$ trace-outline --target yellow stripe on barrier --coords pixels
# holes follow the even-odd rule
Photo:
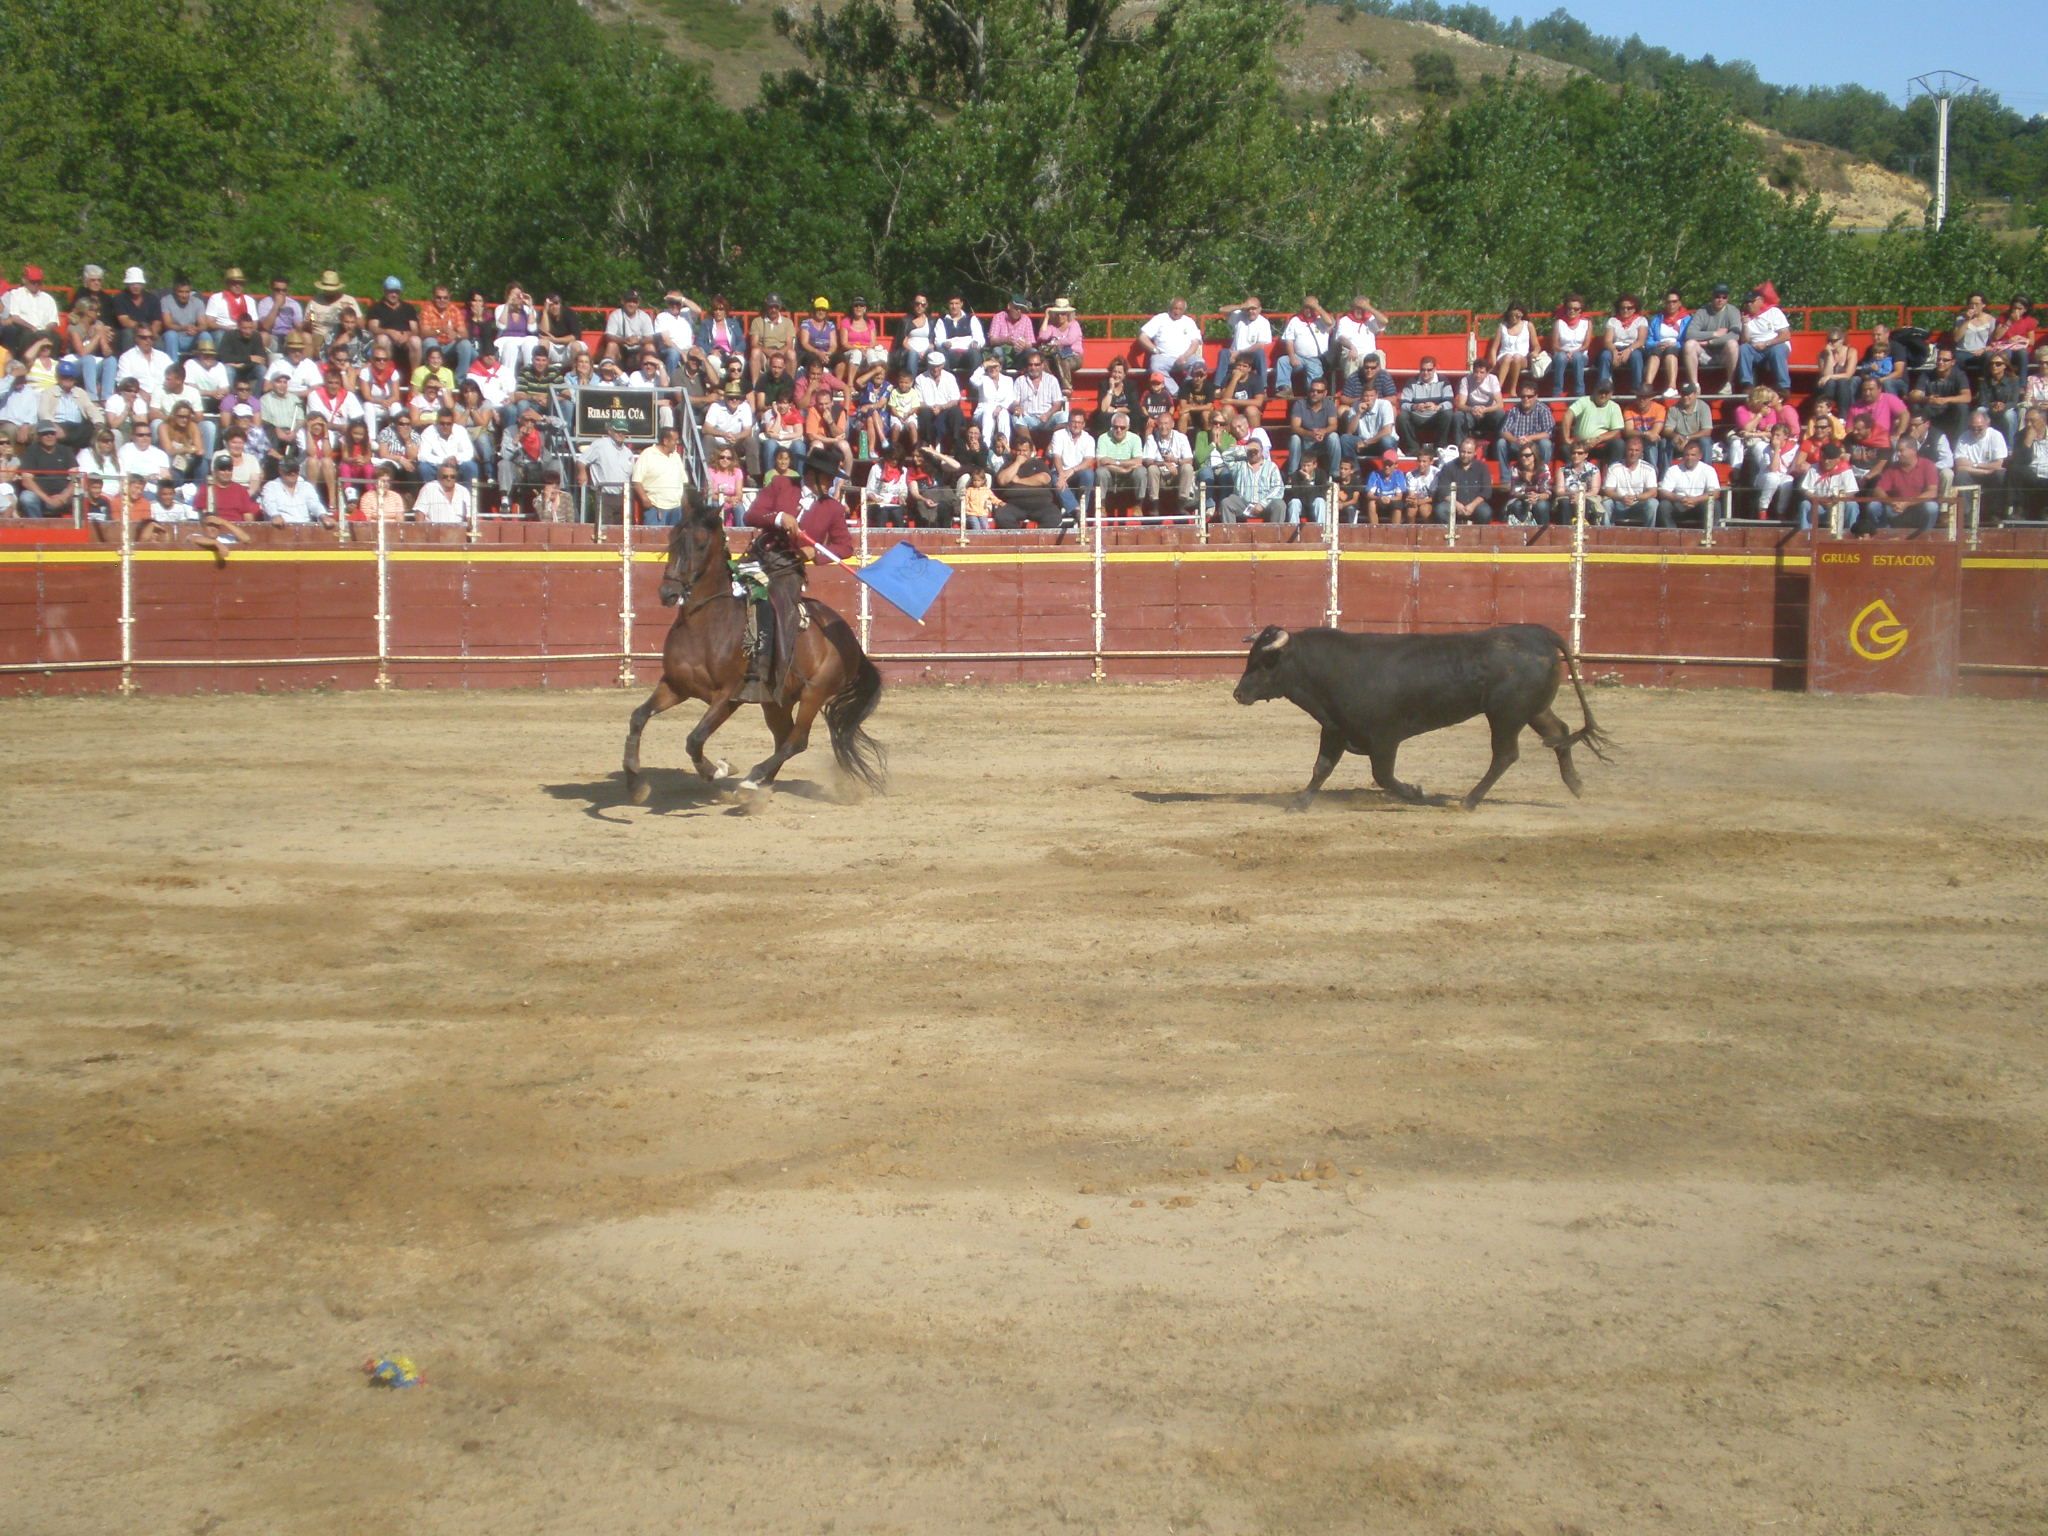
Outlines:
[[[620,559],[617,549],[397,548],[387,555],[393,564],[563,564],[613,566]],[[1105,551],[1104,564],[1158,564],[1327,563],[1327,545],[1306,548],[1134,549]],[[1403,549],[1340,549],[1340,562],[1358,564],[1447,564],[1570,565],[1570,551]],[[1587,565],[1647,565],[1808,569],[1812,558],[1806,554],[1735,552],[1588,551]],[[1089,565],[1095,559],[1090,549],[978,552],[941,549],[930,553],[954,566]],[[234,564],[375,562],[374,548],[270,549],[237,548],[227,559]],[[119,549],[63,547],[44,549],[0,549],[0,566],[73,566],[119,564]],[[1969,556],[1961,561],[1965,570],[2048,570],[2048,557]],[[134,551],[134,561],[141,563],[215,563],[209,550],[147,548]],[[664,564],[668,557],[664,550],[634,550],[635,563]]]

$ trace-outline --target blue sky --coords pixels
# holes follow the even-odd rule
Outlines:
[[[1813,5],[1774,0],[1719,0],[1702,7],[1623,3],[1619,0],[1559,0],[1527,6],[1486,1],[1498,15],[1534,20],[1559,5],[1598,34],[1619,37],[1633,35],[1684,55],[1750,60],[1766,82],[1787,85],[1834,85],[1855,82],[1903,101],[1911,77],[1944,68],[1975,77],[2022,115],[2048,114],[2048,7],[2035,0],[1985,0],[1955,8],[1872,0],[1860,6]]]

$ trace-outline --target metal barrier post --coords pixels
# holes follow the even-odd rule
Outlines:
[[[1973,487],[1973,492],[1970,509],[1968,547],[1973,550],[1979,547],[1981,505],[1982,489]]]
[[[620,544],[621,566],[620,665],[617,684],[622,687],[634,687],[636,680],[633,663],[633,524],[630,514],[622,519]]]
[[[133,594],[133,524],[123,507],[121,511],[119,583],[120,612],[119,617],[121,664],[119,691],[123,696],[131,696],[136,690],[133,669],[134,656],[133,635],[135,622]]]
[[[1092,545],[1093,591],[1092,619],[1093,625],[1093,658],[1092,681],[1101,682],[1105,675],[1103,653],[1105,646],[1104,572],[1105,568],[1104,528],[1103,521],[1099,516],[1094,520]]]
[[[480,519],[478,494],[472,489],[470,497],[469,510],[467,521],[467,542],[472,545],[480,543]]]
[[[1338,628],[1340,613],[1340,560],[1339,523],[1337,503],[1337,482],[1332,480],[1329,484],[1325,505],[1325,516],[1327,523],[1327,578],[1328,594],[1325,618],[1328,627]]]
[[[389,520],[380,512],[376,524],[376,668],[375,687],[381,691],[388,691],[392,685],[388,669],[390,648]]]
[[[1197,527],[1197,543],[1206,545],[1209,541],[1208,485],[1198,482],[1196,497]]]
[[[1847,503],[1838,500],[1828,511],[1829,515],[1831,536],[1838,539],[1843,537]]]
[[[859,635],[861,646],[864,651],[870,648],[871,628],[871,613],[870,590],[865,581],[857,582],[859,603],[858,614]],[[857,555],[860,564],[864,569],[869,559],[870,531],[864,507],[857,523],[858,530]]]
[[[1732,497],[1732,488],[1724,487],[1719,495],[1709,496],[1703,504],[1703,534],[1701,548],[1712,548],[1714,543],[1715,510],[1722,496]]]
[[[1586,551],[1586,493],[1581,489],[1575,493],[1572,556],[1572,609],[1570,615],[1571,634],[1570,639],[1571,652],[1575,656],[1581,651],[1584,616],[1584,582]]]
[[[83,472],[75,471],[72,476],[73,492],[73,529],[81,529],[84,525],[86,496],[85,491],[85,476]]]
[[[1455,547],[1457,540],[1458,518],[1458,502],[1454,493],[1447,503],[1448,520],[1446,526],[1446,547]]]

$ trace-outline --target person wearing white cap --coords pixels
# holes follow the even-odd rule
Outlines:
[[[943,350],[934,346],[925,353],[923,368],[914,383],[920,398],[918,441],[923,444],[935,446],[948,453],[953,452],[965,423],[960,407],[962,395],[959,383],[947,366]]]
[[[129,350],[134,344],[138,334],[144,331],[161,338],[162,311],[160,298],[147,290],[145,272],[138,266],[129,266],[123,276],[123,288],[102,300],[102,317],[113,330],[117,354]]]

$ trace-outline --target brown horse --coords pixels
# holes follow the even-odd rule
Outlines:
[[[738,708],[747,670],[745,600],[733,595],[725,530],[716,513],[694,489],[687,493],[682,520],[671,535],[666,569],[659,590],[662,603],[679,607],[664,646],[662,679],[649,698],[632,713],[622,766],[634,804],[646,804],[650,788],[640,772],[639,747],[646,721],[689,697],[710,705],[687,739],[690,757],[699,774],[712,783],[731,772],[729,764],[706,760],[706,741]],[[776,682],[776,698],[761,705],[776,743],[773,753],[752,769],[738,788],[752,792],[768,785],[788,760],[807,748],[810,726],[822,707],[837,764],[872,790],[883,787],[887,756],[862,727],[878,703],[883,680],[843,617],[823,603],[807,597],[801,600],[810,622],[796,636],[785,675]]]

